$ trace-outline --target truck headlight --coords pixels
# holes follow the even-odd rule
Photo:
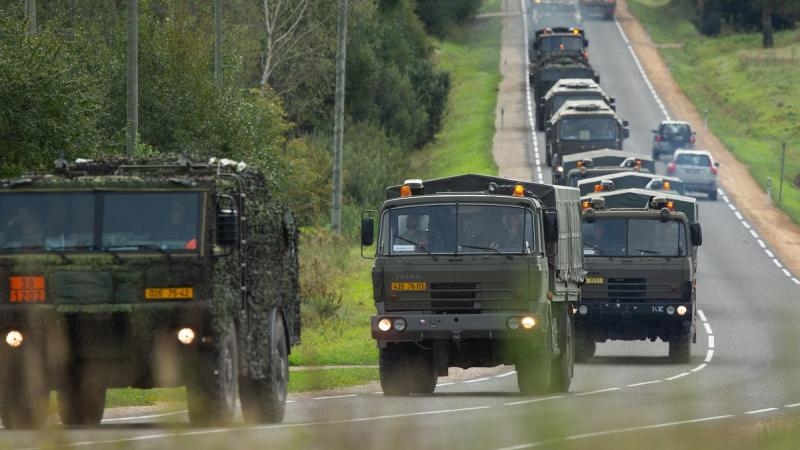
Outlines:
[[[678,315],[680,316],[684,316],[687,312],[687,310],[686,306],[682,305],[679,305],[676,310]]]
[[[181,343],[186,345],[191,344],[194,340],[196,336],[195,332],[191,328],[183,328],[178,331],[177,338]]]
[[[515,317],[512,317],[507,320],[507,327],[512,330],[516,330],[520,327],[519,319]]]
[[[12,330],[7,333],[6,338],[6,342],[9,346],[13,348],[17,348],[21,346],[23,342],[23,337],[22,333],[16,330]]]
[[[522,318],[521,323],[522,327],[526,329],[530,329],[534,327],[536,324],[536,322],[534,318],[530,316],[526,316]]]
[[[588,306],[586,305],[580,305],[578,309],[578,313],[582,315],[586,315],[588,312]]]
[[[669,315],[674,315],[675,313],[675,307],[671,305],[666,307],[666,312]]]
[[[394,329],[398,331],[404,331],[406,328],[407,324],[405,319],[401,318],[395,318],[393,322]]]
[[[391,321],[387,318],[382,318],[378,323],[378,329],[381,331],[386,332],[390,330],[392,325]]]

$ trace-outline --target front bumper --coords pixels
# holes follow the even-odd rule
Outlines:
[[[549,329],[547,315],[540,312],[519,312],[479,314],[409,314],[389,312],[385,314],[371,316],[372,338],[382,342],[410,342],[426,340],[437,340],[456,341],[477,339],[486,340],[527,339],[543,337]],[[534,318],[536,323],[532,329],[510,329],[507,324],[510,317],[520,318],[525,316],[530,316]],[[378,322],[383,318],[388,318],[392,321],[397,318],[405,319],[406,329],[399,331],[393,328],[387,331],[383,331],[378,328]]]
[[[583,299],[575,316],[576,329],[580,332],[592,336],[596,340],[601,342],[607,339],[622,340],[636,340],[661,338],[667,340],[691,327],[693,323],[694,311],[691,303],[682,301],[614,302],[595,301]],[[679,305],[685,307],[687,311],[682,315],[678,314]]]

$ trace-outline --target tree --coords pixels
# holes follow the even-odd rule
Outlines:
[[[774,45],[774,26],[773,22],[775,14],[783,15],[789,18],[796,16],[800,11],[800,5],[798,5],[796,0],[753,0],[753,3],[756,8],[760,8],[761,14],[762,44],[763,48],[772,48]]]
[[[264,30],[264,55],[262,72],[260,84],[262,88],[267,85],[276,66],[291,59],[294,53],[302,50],[298,44],[302,41],[303,34],[312,31],[316,24],[304,29],[302,25],[310,0],[296,0],[292,1],[276,0],[261,0]]]

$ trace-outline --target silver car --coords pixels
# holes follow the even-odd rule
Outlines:
[[[711,153],[706,150],[676,150],[672,160],[667,167],[667,175],[674,176],[680,178],[685,184],[686,190],[691,191],[707,192],[709,200],[717,200],[717,175],[720,164],[714,161]]]

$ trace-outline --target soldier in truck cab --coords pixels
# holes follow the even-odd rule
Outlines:
[[[28,206],[22,205],[16,211],[13,216],[8,222],[1,236],[3,248],[28,248],[42,246],[44,242],[44,230],[39,215],[35,210]]]
[[[406,216],[405,225],[405,231],[398,235],[400,239],[411,243],[427,246],[429,242],[429,233],[425,230],[422,229],[421,218],[419,213],[411,213]]]

